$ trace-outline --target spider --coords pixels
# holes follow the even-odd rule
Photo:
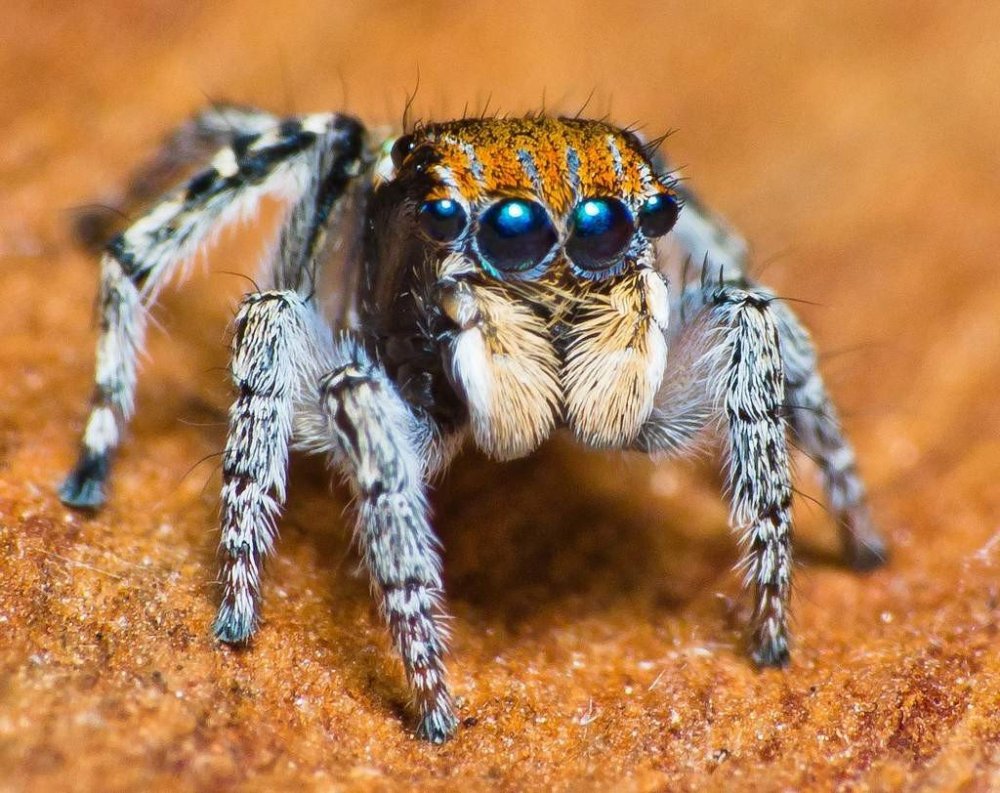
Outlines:
[[[788,305],[748,276],[746,243],[696,199],[649,143],[604,121],[553,117],[475,118],[417,126],[398,138],[369,132],[354,117],[333,113],[281,119],[256,109],[226,104],[206,110],[179,128],[131,187],[141,197],[185,167],[201,169],[165,193],[105,248],[101,265],[95,391],[78,462],[59,490],[65,505],[93,510],[103,503],[110,462],[132,410],[146,315],[162,286],[228,222],[253,213],[263,195],[277,193],[287,200],[287,211],[257,288],[242,299],[235,320],[230,367],[236,390],[221,467],[221,601],[213,632],[224,643],[245,644],[260,625],[262,560],[273,548],[290,447],[326,455],[350,485],[357,505],[356,539],[415,701],[419,736],[439,744],[455,734],[457,719],[445,672],[445,628],[440,548],[428,519],[427,482],[444,469],[468,436],[489,457],[503,461],[529,454],[559,428],[587,446],[668,455],[692,452],[706,428],[717,426],[725,439],[731,523],[745,546],[745,576],[754,597],[748,651],[759,666],[784,666],[789,659],[788,606],[792,565],[788,431],[819,467],[847,557],[857,570],[881,564],[886,548],[870,516],[854,456],[820,376],[810,338]],[[699,263],[701,276],[669,290],[666,272],[680,260]],[[323,269],[336,275],[332,291],[320,288]]]

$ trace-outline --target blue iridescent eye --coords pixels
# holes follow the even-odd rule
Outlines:
[[[446,198],[424,202],[420,207],[418,217],[421,230],[430,239],[439,242],[451,242],[459,237],[467,224],[467,216],[461,205],[454,200]]]
[[[479,251],[488,264],[502,272],[524,272],[538,265],[549,255],[557,241],[557,236],[550,219],[544,208],[536,202],[520,199],[506,199],[492,205],[482,216],[477,237]]]
[[[668,233],[678,220],[679,208],[676,197],[672,194],[664,192],[655,195],[647,199],[639,211],[639,220],[640,228],[647,237],[658,237]]]
[[[620,260],[629,245],[635,230],[634,222],[630,211],[621,200],[610,198],[589,198],[582,201],[574,208],[571,218],[571,231],[566,246],[566,252],[575,265],[584,270],[597,271],[606,269]]]

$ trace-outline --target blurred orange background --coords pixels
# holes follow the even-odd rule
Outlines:
[[[980,2],[831,3],[348,3],[14,2],[0,9],[0,654],[0,761],[5,789],[263,788],[372,789],[989,789],[1000,781],[1000,642],[997,638],[1000,472],[1000,221],[1000,5]],[[763,280],[796,299],[819,345],[894,555],[888,568],[862,578],[840,567],[830,519],[810,498],[799,498],[794,661],[788,671],[757,673],[745,658],[740,636],[746,609],[713,465],[653,464],[632,456],[586,453],[559,439],[530,459],[499,467],[465,454],[433,496],[454,620],[453,684],[466,725],[448,746],[433,749],[411,739],[403,683],[350,548],[343,489],[330,489],[321,463],[295,461],[289,509],[266,583],[266,622],[250,651],[233,653],[212,641],[218,475],[212,455],[222,448],[227,401],[226,326],[237,298],[259,255],[259,233],[228,235],[201,275],[163,301],[139,393],[139,412],[117,465],[109,506],[92,519],[62,508],[53,489],[72,461],[91,379],[96,263],[70,239],[72,208],[109,201],[166,131],[211,99],[256,103],[279,112],[344,109],[372,124],[397,124],[414,89],[413,115],[436,120],[470,111],[578,110],[657,133],[675,129],[664,149],[706,199],[749,236]],[[798,484],[808,497],[819,495],[810,464],[802,460]]]

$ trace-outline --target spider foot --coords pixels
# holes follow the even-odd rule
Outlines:
[[[782,633],[775,633],[770,631],[758,630],[753,635],[751,647],[751,655],[754,662],[759,668],[783,668],[789,665],[790,659],[790,654],[786,636]]]
[[[851,515],[850,519],[843,521],[840,527],[845,557],[848,567],[859,572],[867,572],[881,567],[888,561],[889,552],[885,541],[875,526],[866,510],[862,510],[860,514]]]
[[[63,504],[75,508],[93,510],[102,506],[105,500],[104,485],[109,471],[110,459],[108,454],[83,451],[73,471],[68,475],[59,488],[58,495]]]
[[[236,645],[246,644],[256,630],[257,622],[253,606],[241,608],[235,603],[225,600],[220,608],[213,626],[213,634],[219,640],[227,644]]]
[[[453,737],[457,729],[458,721],[450,702],[438,706],[424,714],[421,718],[417,730],[418,737],[437,745],[441,745]]]

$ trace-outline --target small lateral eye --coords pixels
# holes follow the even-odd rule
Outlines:
[[[414,140],[413,135],[403,135],[394,142],[390,152],[390,157],[395,168],[399,169],[407,156],[413,150]]]
[[[418,219],[421,230],[430,239],[437,242],[451,242],[458,238],[462,233],[467,223],[467,216],[465,211],[459,203],[451,199],[446,198],[423,202],[419,208]]]
[[[536,202],[520,199],[506,199],[492,205],[482,216],[477,237],[479,251],[489,265],[502,272],[524,272],[541,263],[552,250],[557,241],[557,236],[550,219],[544,208]]]
[[[603,270],[616,263],[628,247],[635,230],[634,222],[631,213],[624,203],[614,198],[588,198],[577,204],[572,213],[570,235],[566,245],[566,252],[577,267],[592,271]]]
[[[647,237],[657,237],[662,236],[669,232],[678,220],[679,208],[676,197],[670,193],[663,192],[652,196],[645,201],[639,212],[639,220],[640,228]]]

